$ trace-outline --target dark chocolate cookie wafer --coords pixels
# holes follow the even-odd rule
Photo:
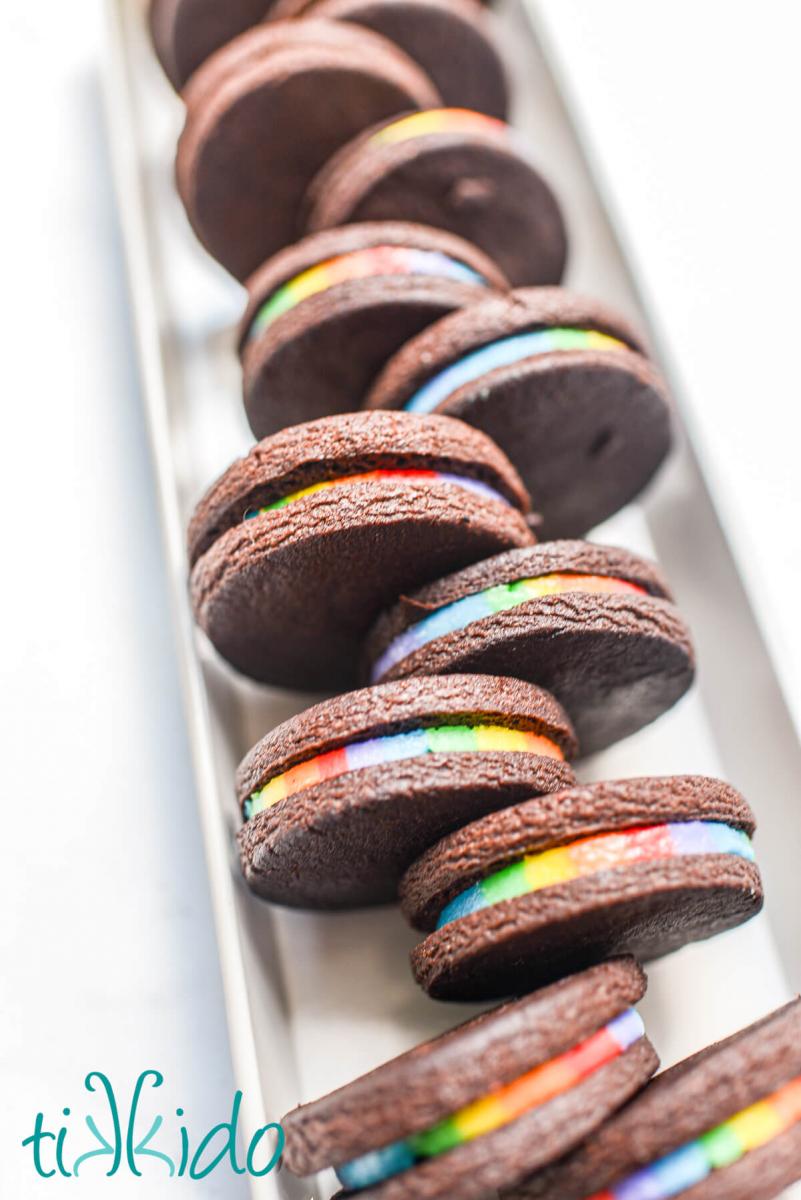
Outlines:
[[[409,220],[456,232],[485,251],[514,285],[559,283],[563,273],[567,254],[566,234],[559,205],[516,133],[505,124],[484,114],[462,109],[435,109],[386,122],[361,134],[338,152],[320,172],[307,192],[308,229],[315,230],[356,221],[377,220]]]
[[[262,681],[299,688],[339,688],[357,681],[360,645],[368,628],[391,599],[445,572],[505,549],[534,541],[526,519],[528,496],[505,456],[485,436],[450,418],[419,418],[397,413],[363,413],[329,418],[288,429],[258,444],[219,479],[198,505],[189,528],[192,600],[196,618],[222,656],[242,672]]]
[[[401,885],[402,908],[414,926],[432,931],[412,954],[415,978],[432,996],[441,999],[477,999],[515,994],[616,953],[632,953],[643,962],[740,924],[757,913],[762,906],[762,887],[751,844],[755,821],[747,804],[732,787],[708,777],[681,776],[623,780],[577,787],[489,815],[442,840],[409,869]]]
[[[336,150],[373,123],[405,110],[437,104],[437,90],[417,65],[392,43],[369,30],[345,22],[312,19],[271,23],[251,29],[215,53],[194,74],[184,93],[187,109],[186,123],[179,143],[176,167],[179,191],[196,234],[207,250],[238,278],[244,279],[271,255],[300,235],[299,215],[302,198],[313,177]]]
[[[321,1099],[296,1109],[282,1119],[287,1141],[283,1158],[290,1171],[302,1175],[333,1165],[341,1181],[363,1200],[481,1200],[563,1155],[641,1089],[656,1067],[657,1059],[634,1007],[647,986],[641,971],[631,959],[618,959],[483,1015],[403,1055]]]
[[[492,17],[477,0],[315,0],[277,0],[268,14],[275,18],[306,16],[345,20],[367,27],[391,40],[417,62],[433,81],[446,105],[471,109],[502,119],[507,117],[509,101],[508,87],[504,67],[493,36]]]
[[[503,1194],[504,1200],[772,1200],[801,1177],[801,1001],[796,1000],[745,1030],[662,1073],[636,1098],[562,1162]]]
[[[418,332],[445,314],[485,296],[491,288],[506,289],[504,277],[484,254],[461,239],[443,231],[401,222],[374,222],[315,233],[275,255],[248,282],[249,301],[241,329],[245,405],[252,430],[259,439],[290,424],[360,408],[369,387],[389,357]]]
[[[579,536],[633,499],[650,480],[669,450],[671,433],[666,387],[655,365],[647,358],[640,338],[625,320],[597,302],[562,289],[523,289],[504,296],[490,297],[433,325],[399,351],[376,382],[367,403],[369,407],[402,408],[421,413],[436,411],[456,416],[484,430],[505,449],[520,472],[543,519],[542,538]]]
[[[243,872],[252,890],[277,903],[310,908],[340,908],[395,900],[399,878],[410,863],[439,837],[476,817],[529,796],[569,786],[574,777],[566,761],[576,748],[570,724],[557,703],[543,690],[515,680],[476,676],[454,676],[440,679],[403,681],[343,695],[313,707],[270,732],[249,754],[238,771],[238,794],[246,822],[239,836]]]
[[[562,541],[511,551],[479,563],[406,596],[378,620],[366,642],[366,676],[372,683],[416,674],[445,674],[456,671],[508,674],[543,685],[561,700],[575,726],[582,755],[599,750],[649,723],[675,703],[688,690],[694,676],[694,654],[689,631],[673,602],[663,575],[653,563],[627,551],[578,541]]]
[[[149,21],[154,47],[164,70],[176,90],[181,90],[193,72],[215,51],[263,19],[270,0],[171,0],[150,0]]]

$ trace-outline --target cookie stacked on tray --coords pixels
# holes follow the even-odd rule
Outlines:
[[[263,737],[237,771],[242,872],[254,893],[275,904],[336,910],[396,901],[422,939],[412,954],[413,977],[432,998],[507,1002],[285,1118],[285,1168],[301,1176],[334,1166],[343,1188],[368,1200],[477,1200],[496,1195],[563,1200],[767,1200],[801,1174],[801,1008],[797,1003],[663,1075],[636,1008],[645,991],[644,962],[747,921],[763,905],[750,806],[730,785],[699,775],[578,783],[571,764],[656,720],[689,690],[695,671],[692,637],[658,566],[631,552],[581,539],[645,488],[670,449],[671,419],[666,386],[639,333],[603,304],[561,288],[568,243],[560,207],[531,150],[506,123],[509,92],[489,13],[470,0],[152,0],[149,20],[158,55],[187,108],[177,155],[177,186],[199,242],[248,289],[239,338],[245,410],[257,442],[201,498],[189,526],[190,594],[198,624],[220,657],[258,682],[330,694]]]

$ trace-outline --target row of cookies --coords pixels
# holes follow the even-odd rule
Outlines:
[[[367,1200],[510,1197],[640,1200],[772,1197],[801,1173],[801,1005],[793,1005],[648,1084],[659,1063],[634,1006],[645,992],[644,961],[748,920],[763,903],[749,805],[721,781],[697,777],[637,779],[578,786],[570,762],[651,722],[688,690],[695,670],[691,637],[658,568],[633,554],[576,539],[635,496],[655,473],[670,444],[667,390],[635,330],[603,306],[559,288],[568,249],[560,207],[527,150],[508,126],[505,77],[485,13],[471,0],[369,0],[265,1],[153,0],[150,23],[161,61],[187,104],[176,169],[180,194],[200,242],[249,289],[240,337],[246,413],[259,443],[208,491],[191,522],[192,598],[199,625],[235,668],[268,683],[348,691],[273,729],[242,762],[236,783],[244,820],[239,839],[243,873],[254,891],[278,904],[339,909],[396,899],[423,939],[411,957],[415,978],[434,999],[489,999],[529,993],[284,1118],[286,1167],[301,1176],[334,1165],[343,1187]]]
[[[653,475],[669,448],[670,424],[665,387],[636,329],[599,302],[547,287],[560,283],[567,258],[567,235],[559,204],[515,131],[486,112],[439,106],[389,88],[390,66],[403,59],[401,30],[413,30],[434,55],[438,72],[453,68],[461,80],[484,80],[498,57],[486,28],[473,61],[457,52],[465,0],[370,0],[372,46],[358,44],[368,33],[348,20],[263,21],[200,65],[183,92],[187,114],[177,156],[177,181],[188,217],[201,242],[223,265],[247,282],[249,298],[240,333],[246,413],[257,439],[299,422],[363,407],[456,415],[489,433],[511,458],[529,490],[547,537],[578,536],[635,496]],[[186,13],[193,5],[165,1],[151,9]],[[366,72],[384,74],[376,103]],[[448,28],[435,38],[426,25],[430,15]],[[471,0],[473,25],[488,16]],[[314,104],[332,89],[336,104]],[[406,73],[422,70],[406,57]]]

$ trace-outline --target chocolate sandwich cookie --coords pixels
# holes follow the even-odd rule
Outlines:
[[[694,674],[694,654],[690,633],[674,603],[661,571],[653,563],[627,551],[579,541],[561,541],[510,551],[473,565],[403,597],[375,624],[366,642],[366,676],[371,683],[418,674],[445,674],[455,671],[513,675],[543,685],[562,702],[575,726],[582,755],[599,750],[645,726],[674,704],[690,687]]]
[[[206,249],[234,275],[244,280],[271,255],[301,234],[300,207],[308,185],[329,157],[362,130],[397,113],[438,103],[438,93],[424,72],[395,45],[371,31],[346,22],[311,19],[256,26],[216,52],[195,72],[185,90],[186,121],[178,148],[176,168],[178,188],[192,226]]]
[[[248,282],[249,301],[241,329],[240,352],[243,360],[245,405],[252,430],[259,439],[290,424],[359,408],[372,382],[388,358],[416,333],[441,316],[485,296],[493,288],[506,289],[506,281],[491,261],[475,247],[444,231],[398,222],[373,222],[325,231],[310,236],[274,256]]]
[[[443,108],[405,115],[373,127],[339,150],[314,179],[307,196],[309,230],[368,220],[408,220],[442,228],[462,236],[484,250],[513,284],[555,284],[562,278],[567,254],[567,239],[561,211],[553,193],[532,162],[528,148],[508,125],[485,114],[457,108]]]
[[[642,1088],[656,1068],[658,1061],[635,1007],[646,990],[645,976],[631,959],[618,959],[484,1014],[399,1057],[321,1099],[291,1111],[281,1122],[286,1136],[284,1162],[291,1172],[303,1176],[332,1165],[345,1188],[365,1200],[482,1200],[565,1154]]]
[[[801,1178],[801,1001],[795,1000],[749,1028],[662,1073],[571,1156],[503,1194],[504,1200],[772,1200]]]
[[[505,70],[493,37],[490,14],[475,0],[276,0],[268,16],[276,18],[308,16],[349,21],[367,27],[391,40],[417,62],[433,81],[446,105],[473,109],[502,119],[507,116],[509,97]]]
[[[567,787],[575,778],[567,762],[576,747],[570,723],[558,704],[543,690],[515,680],[476,676],[454,676],[440,679],[404,681],[342,695],[311,708],[271,731],[244,759],[237,776],[237,790],[245,822],[239,836],[243,874],[252,889],[265,898],[282,904],[312,908],[342,908],[395,900],[399,878],[412,861],[442,835],[483,814],[532,795]]]
[[[166,74],[177,91],[181,90],[193,72],[215,51],[263,19],[269,0],[192,0],[151,0],[149,8],[149,21],[152,38],[157,55]]]
[[[740,924],[756,914],[762,906],[762,886],[751,843],[756,822],[741,795],[725,783],[705,777],[679,776],[632,779],[577,787],[492,814],[444,838],[407,871],[400,888],[403,910],[413,925],[430,933],[411,955],[415,977],[431,996],[441,999],[477,999],[515,994],[617,953],[630,953],[644,962]]]
[[[445,572],[502,550],[534,541],[527,521],[528,497],[509,461],[485,436],[450,418],[419,418],[397,413],[361,413],[328,418],[294,427],[261,442],[228,469],[200,501],[190,524],[191,595],[196,618],[220,654],[239,670],[258,680],[298,688],[335,689],[357,682],[360,646],[369,626],[391,599]]]
[[[561,289],[526,289],[485,299],[434,324],[401,349],[378,378],[367,401],[369,407],[406,409],[418,413],[440,412],[456,416],[484,430],[504,448],[520,472],[543,519],[542,537],[578,537],[633,499],[650,480],[671,447],[670,414],[665,383],[629,323],[597,302]]]

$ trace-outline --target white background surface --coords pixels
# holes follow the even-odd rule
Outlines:
[[[0,849],[0,1181],[13,1196],[34,1196],[69,1186],[51,1181],[37,1189],[19,1143],[41,1108],[55,1117],[64,1103],[78,1108],[81,1081],[89,1069],[105,1069],[127,1090],[139,1069],[158,1066],[197,1132],[225,1118],[232,1090],[218,972],[166,604],[158,528],[128,323],[126,291],[107,169],[98,79],[99,19],[94,5],[51,2],[7,8],[0,23],[4,103],[3,282],[6,317],[2,478],[6,572],[0,599],[5,637],[2,708],[5,813]],[[668,354],[696,414],[708,470],[725,505],[728,532],[743,561],[784,672],[788,696],[798,698],[801,656],[795,624],[799,541],[798,381],[793,369],[798,269],[797,119],[799,100],[797,7],[788,3],[732,4],[619,0],[543,0],[554,47],[566,65],[593,141]],[[236,1196],[236,1182],[223,1173],[189,1188],[196,1195]],[[79,1195],[133,1194],[135,1185],[86,1178]]]
[[[143,1195],[131,1177],[106,1181],[86,1167],[83,1179],[36,1181],[21,1142],[40,1108],[55,1120],[65,1104],[81,1115],[91,1110],[81,1084],[88,1070],[105,1070],[126,1100],[138,1071],[155,1066],[167,1077],[165,1113],[181,1104],[196,1135],[227,1117],[233,1093],[218,967],[167,605],[159,530],[129,322],[127,291],[108,169],[98,70],[100,11],[82,2],[4,6],[0,29],[4,86],[3,289],[5,303],[2,463],[4,582],[0,599],[4,632],[2,716],[4,816],[0,844],[0,1197],[17,1200],[70,1189],[81,1197]],[[219,1170],[205,1182],[169,1185],[169,1193],[226,1198],[245,1194],[232,1174]],[[84,1128],[73,1157],[92,1144]]]
[[[801,382],[793,357],[799,342],[799,281],[801,277],[801,161],[798,124],[801,102],[798,48],[801,43],[801,5],[788,0],[649,0],[531,0],[593,165],[660,343],[661,356],[684,402],[682,411],[763,632],[768,641],[799,731],[801,727],[801,624],[798,619],[801,584],[801,481],[798,462],[801,431]]]

